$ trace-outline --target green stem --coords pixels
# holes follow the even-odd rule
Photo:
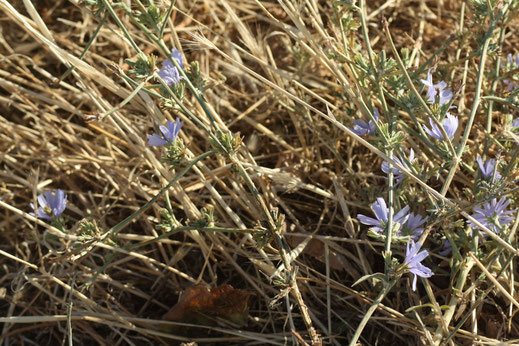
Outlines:
[[[157,44],[164,53],[177,69],[181,75],[184,77],[189,89],[195,97],[202,108],[205,114],[207,115],[216,131],[219,131],[212,113],[209,109],[204,100],[202,95],[199,92],[194,86],[184,71],[176,60],[172,55],[170,50],[166,45],[162,38],[158,37],[154,34],[146,27],[137,21],[132,17],[133,23],[156,44]]]
[[[378,75],[378,71],[376,70],[376,66],[373,57],[373,53],[369,39],[368,31],[365,16],[365,2],[364,0],[360,0],[359,5],[360,9],[359,14],[360,12],[361,25],[363,37],[365,42],[368,54],[369,60],[374,72]]]
[[[98,241],[101,242],[107,239],[108,236],[119,231],[125,227],[125,226],[143,213],[177,182],[186,172],[198,162],[203,159],[217,152],[213,151],[209,151],[197,157],[192,161],[182,170],[155,196],[143,206],[119,223],[115,226],[110,229],[104,234],[100,237]],[[108,266],[112,263],[115,258],[115,254],[109,254],[106,259],[105,263],[99,268],[89,281],[84,284],[82,288],[82,291],[86,290]]]
[[[519,109],[519,105],[512,103],[507,97],[507,99],[494,96],[483,96],[480,98],[501,103],[513,108],[518,109]]]
[[[354,335],[350,341],[349,346],[355,346],[363,330],[374,312],[378,306],[397,281],[396,277],[389,282],[388,282],[365,314],[358,327]]]
[[[84,57],[96,38],[101,28],[106,20],[108,16],[108,12],[105,12],[105,13],[98,25],[96,29],[93,33],[92,36],[83,50],[79,57],[80,61]],[[74,66],[70,66],[65,73],[61,76],[59,80],[62,81],[73,71],[75,67]]]
[[[171,180],[160,192],[144,205],[136,211],[119,223],[107,231],[100,239],[101,242],[106,239],[110,235],[119,231],[125,227],[125,226],[143,213],[177,182],[182,176],[186,173],[197,163],[201,160],[211,155],[217,153],[214,151],[210,151],[200,155],[194,159]]]
[[[373,71],[375,74],[375,83],[377,86],[377,90],[379,94],[382,105],[383,111],[386,116],[388,116],[388,109],[386,101],[384,95],[383,89],[379,81],[379,72],[377,68],[374,60],[373,53],[371,45],[369,38],[368,29],[365,16],[366,12],[365,4],[365,0],[360,0],[359,6],[360,8],[359,14],[360,12],[361,25],[364,41],[367,48],[369,60]]]
[[[156,77],[161,84],[168,92],[170,97],[172,97],[177,105],[181,108],[182,112],[188,116],[214,140],[219,141],[218,139],[208,127],[193,113],[186,107],[169,87],[157,74]]]
[[[171,4],[165,16],[164,17],[164,21],[160,29],[159,34],[159,38],[162,39],[168,20],[174,7],[174,5],[176,1],[175,0],[171,0]]]
[[[417,90],[412,81],[409,75],[405,66],[402,61],[394,44],[390,33],[387,21],[384,18],[383,22],[384,30],[392,51],[399,66],[406,79],[407,83],[411,90],[422,106],[425,110],[429,117],[436,123],[448,145],[449,150],[454,158],[456,153],[451,141],[444,129],[442,124],[438,121],[425,101]]]
[[[434,336],[435,345],[439,345],[441,343],[443,336],[443,325],[449,326],[451,320],[456,310],[457,305],[461,298],[461,294],[462,290],[465,285],[468,275],[475,264],[472,258],[468,257],[465,261],[460,264],[461,270],[456,283],[456,286],[452,289],[453,291],[451,298],[448,305],[449,307],[441,318],[445,323],[438,326]]]
[[[473,104],[470,112],[468,121],[465,128],[465,132],[457,151],[453,157],[453,164],[446,180],[442,188],[442,195],[445,195],[448,190],[459,164],[461,156],[463,153],[466,145],[468,141],[471,130],[480,102],[483,81],[488,48],[495,28],[498,22],[507,10],[512,0],[506,3],[496,17],[492,22],[486,34],[484,42],[481,50],[481,54],[478,69],[478,74]]]
[[[109,4],[108,0],[102,0],[105,7],[108,11],[116,23],[119,27],[124,33],[127,38],[134,49],[141,54],[143,54],[139,47],[137,45],[132,38],[130,34],[117,15],[110,4]]]
[[[240,229],[224,227],[211,227],[189,226],[180,226],[159,236],[147,241],[141,243],[133,244],[129,246],[125,247],[125,249],[131,249],[133,250],[140,247],[155,243],[170,236],[180,232],[196,230],[208,232],[218,232],[237,233],[248,232],[252,233],[258,231],[255,229]]]
[[[495,77],[492,84],[489,96],[494,96],[499,82],[499,76],[501,63],[500,59],[496,59],[494,70]],[[492,117],[493,107],[494,101],[490,99],[488,103],[487,114],[487,121],[486,128],[487,136],[490,135],[492,129],[491,124],[492,126]],[[498,39],[500,50],[502,51],[503,44],[504,40],[504,34],[505,30],[504,27],[501,27],[499,35],[499,41]]]
[[[394,180],[393,167],[391,163],[389,163],[388,180],[388,209],[389,207],[388,219],[385,232],[386,232],[386,236],[384,250],[385,274],[387,278],[389,277],[392,261],[391,245],[392,241],[393,220],[394,214],[393,202],[394,198]],[[393,150],[390,150],[388,154],[391,159],[393,159]]]

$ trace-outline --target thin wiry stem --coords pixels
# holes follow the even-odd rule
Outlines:
[[[375,311],[379,305],[397,281],[396,279],[392,279],[392,280],[386,283],[386,284],[375,300],[370,307],[365,313],[363,318],[357,328],[355,333],[350,341],[349,346],[355,346],[359,338],[372,315]]]
[[[448,190],[459,164],[461,156],[463,153],[467,144],[474,120],[481,101],[481,95],[483,83],[485,76],[485,66],[487,57],[487,53],[496,25],[503,15],[507,12],[508,8],[513,0],[509,0],[502,8],[496,17],[492,22],[486,33],[484,41],[481,48],[480,61],[479,60],[478,71],[474,99],[468,121],[467,121],[464,134],[456,153],[453,157],[453,161],[448,175],[442,187],[442,195],[445,195]]]

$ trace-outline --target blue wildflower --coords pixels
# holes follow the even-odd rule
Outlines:
[[[483,163],[482,159],[478,156],[477,158],[477,162],[480,170],[484,179],[490,178],[494,175],[494,171],[497,172],[496,173],[495,177],[496,181],[501,179],[501,175],[499,172],[495,171],[496,166],[496,160],[494,159],[489,159]]]
[[[443,247],[444,249],[438,253],[440,254],[438,255],[445,256],[451,253],[452,251],[452,245],[449,240],[446,240],[444,243]]]
[[[176,66],[168,59],[162,63],[162,69],[159,70],[158,75],[163,79],[165,83],[169,86],[177,85],[181,79],[185,79],[185,77],[180,75],[180,74]],[[183,57],[178,49],[173,48],[171,52],[173,57],[181,68],[184,69]]]
[[[414,243],[414,241],[409,238],[407,245],[406,256],[404,264],[407,268],[414,276],[412,286],[413,291],[417,290],[416,289],[417,276],[425,278],[429,278],[434,274],[430,268],[426,267],[422,264],[420,262],[424,260],[429,254],[427,250],[419,251],[421,247],[421,243]]]
[[[360,136],[370,135],[374,133],[376,129],[376,127],[375,123],[371,120],[368,122],[362,119],[357,119],[353,121],[354,127],[353,125],[352,131],[356,134]],[[377,122],[379,118],[379,113],[376,107],[373,112],[373,116]]]
[[[439,105],[442,106],[447,103],[452,99],[453,95],[452,91],[449,89],[443,89],[439,91]],[[457,108],[453,106],[452,106],[449,108]]]
[[[500,197],[499,201],[495,198],[490,201],[483,204],[483,205],[474,207],[474,212],[471,216],[484,226],[496,233],[500,233],[502,228],[507,227],[515,218],[509,214],[515,214],[515,210],[505,211],[505,209],[510,203],[510,201],[504,197]],[[473,228],[479,229],[479,227],[469,220],[468,225]]]
[[[151,135],[147,135],[148,139],[148,146],[160,146],[165,145],[169,143],[174,143],[184,122],[177,118],[175,122],[167,120],[167,127],[162,125],[159,128],[163,135],[162,137],[156,134]]]
[[[403,229],[399,232],[399,236],[407,235],[411,236],[413,240],[417,241],[419,239],[425,228],[421,226],[426,222],[428,218],[418,214],[410,213],[407,222],[403,225]]]
[[[454,116],[448,113],[442,124],[445,131],[450,140],[457,129],[459,124],[457,116]],[[424,125],[423,126],[425,132],[432,137],[439,140],[443,140],[443,135],[438,126],[435,124],[431,118],[428,118],[431,126],[431,130]]]
[[[514,61],[513,55],[512,54],[508,54],[507,58],[508,68],[510,70],[519,69],[519,54],[517,54]],[[512,80],[503,80],[504,82],[507,86],[507,90],[509,91],[513,91],[518,85]]]
[[[380,197],[375,202],[371,204],[371,208],[375,214],[376,219],[366,216],[361,214],[357,215],[358,220],[363,224],[373,226],[370,229],[378,233],[383,233],[385,229],[388,219],[389,214],[389,210],[384,199]],[[407,220],[409,216],[407,213],[410,210],[408,205],[401,210],[393,216],[393,224],[399,223],[401,227]]]
[[[420,80],[428,88],[427,93],[427,101],[431,103],[435,103],[437,94],[439,97],[439,105],[441,106],[447,103],[452,99],[453,95],[452,91],[450,89],[446,89],[447,87],[446,82],[442,81],[440,83],[434,84],[432,78],[431,70],[429,68],[427,76],[427,80]]]
[[[53,195],[53,191],[46,191],[37,197],[39,207],[35,210],[35,207],[33,203],[30,203],[31,208],[37,212],[36,213],[36,216],[40,218],[45,219],[51,220],[53,217],[57,218],[62,214],[66,207],[67,201],[67,195],[63,190],[57,189]],[[34,217],[35,214],[31,213]]]
[[[507,57],[507,61],[510,65],[514,65],[519,67],[519,54],[516,54],[515,58],[515,62],[513,56],[510,52]]]
[[[394,176],[396,180],[396,185],[400,184],[406,177],[406,175],[396,167],[393,167],[392,170]],[[395,157],[394,160],[396,162],[402,166],[408,169],[410,169],[409,168],[405,160],[401,157]],[[383,162],[381,166],[382,171],[387,174],[389,174],[389,163],[387,162]],[[414,153],[413,149],[411,149],[409,155],[409,156],[408,160],[412,165],[415,160]]]
[[[513,129],[515,129],[519,128],[519,118],[517,118],[513,120],[512,125]]]

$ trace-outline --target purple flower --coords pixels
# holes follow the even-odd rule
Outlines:
[[[417,241],[423,232],[425,227],[421,227],[427,220],[429,218],[418,214],[415,215],[412,211],[409,215],[407,222],[403,225],[403,229],[399,232],[398,236],[410,235],[413,240]]]
[[[506,90],[511,91],[513,91],[517,86],[517,84],[516,84],[512,81],[508,79],[503,79],[503,81],[506,85]]]
[[[56,218],[60,216],[66,208],[67,200],[67,194],[62,190],[57,189],[53,195],[53,191],[46,191],[37,197],[38,203],[38,207],[36,211],[36,215],[37,217],[50,220],[54,217]],[[35,211],[35,207],[33,203],[30,203],[31,208]],[[35,214],[31,213],[34,217]]]
[[[515,213],[515,210],[505,211],[505,208],[510,204],[510,200],[506,199],[505,197],[501,197],[498,202],[495,198],[489,202],[482,204],[484,205],[474,207],[474,212],[471,216],[484,226],[496,233],[500,233],[501,229],[509,225],[515,218],[509,215]],[[480,228],[471,221],[468,222],[470,227],[478,229]]]
[[[357,119],[353,121],[354,127],[353,125],[352,131],[356,134],[360,136],[370,135],[374,133],[376,129],[376,127],[375,123],[371,120],[368,122],[362,119]],[[375,108],[373,112],[373,115],[376,121],[378,121],[379,115],[377,108]]]
[[[519,54],[516,54],[515,61],[514,63],[513,55],[510,52],[507,57],[507,62],[511,65],[519,66]]]
[[[494,159],[489,159],[483,163],[482,159],[479,157],[477,157],[477,162],[480,170],[484,179],[486,179],[493,176],[494,175],[494,171],[496,167],[496,160]],[[501,174],[496,170],[495,178],[496,180],[500,180],[501,178]]]
[[[433,97],[434,100],[435,92],[435,86],[432,79],[431,69],[429,69],[427,75],[427,80],[421,80],[421,81],[424,85],[428,87],[428,97],[430,92]]]
[[[392,170],[396,180],[396,185],[400,184],[406,177],[406,175],[396,167],[393,167]],[[399,156],[400,157],[394,157],[394,161],[406,168],[409,169],[409,168],[406,162],[403,158]],[[389,174],[389,163],[387,162],[383,162],[381,166],[382,171],[387,174]],[[408,161],[409,161],[412,165],[415,160],[414,153],[413,149],[411,149],[409,155]]]
[[[442,124],[445,131],[450,140],[457,129],[459,124],[457,115],[456,117],[447,112],[447,116],[444,120]],[[431,130],[424,125],[423,126],[425,132],[432,137],[439,140],[443,140],[443,135],[438,127],[431,118],[428,118],[431,126]]]
[[[443,89],[439,91],[440,96],[439,98],[439,102],[440,106],[441,106],[447,103],[452,99],[453,95],[452,91],[449,89],[447,89],[443,90]],[[449,108],[457,108],[453,106],[452,106]]]
[[[444,250],[440,251],[438,255],[445,256],[451,253],[452,251],[452,245],[449,240],[446,240],[444,243],[444,247],[443,245]]]
[[[450,89],[446,89],[447,85],[446,82],[442,81],[440,83],[434,84],[432,78],[431,70],[429,68],[427,76],[427,80],[421,80],[422,83],[428,88],[427,93],[427,101],[431,103],[435,103],[436,97],[439,94],[439,105],[441,106],[448,102],[452,99],[453,95],[452,91]]]
[[[512,91],[518,86],[511,80],[504,80],[502,81],[506,84],[507,88],[508,91]]]
[[[513,120],[512,125],[512,126],[514,129],[519,128],[519,118],[517,118]],[[518,55],[519,57],[519,54]]]
[[[163,135],[163,138],[156,134],[151,135],[147,135],[148,139],[148,146],[160,146],[165,145],[169,143],[174,143],[176,139],[183,124],[183,122],[177,117],[175,122],[167,120],[167,127],[162,125],[159,128]]]
[[[375,214],[376,219],[360,214],[357,215],[358,220],[363,224],[373,226],[370,229],[378,233],[383,233],[385,229],[388,220],[389,210],[384,199],[379,197],[376,202],[371,204],[371,208]],[[409,209],[408,205],[401,210],[393,216],[393,222],[394,224],[398,223],[402,225],[406,222],[409,216],[407,213]]]
[[[519,68],[519,54],[517,54],[514,62],[514,59],[512,54],[508,54],[507,59],[507,63],[505,61],[504,65],[506,66],[507,64],[508,62],[508,70],[511,70]],[[506,85],[507,83],[507,89],[508,91],[512,91],[517,87],[517,83],[516,85],[513,80],[503,80]]]
[[[406,256],[404,264],[407,268],[414,276],[412,286],[413,291],[417,290],[416,289],[417,276],[425,278],[429,278],[434,274],[430,268],[426,267],[422,264],[420,262],[424,260],[429,254],[427,250],[419,251],[421,247],[421,243],[414,243],[414,241],[409,238],[407,245]]]
[[[162,63],[162,69],[159,70],[158,75],[163,79],[165,83],[169,86],[177,85],[181,79],[185,79],[185,77],[180,75],[180,74],[176,66],[168,59]],[[181,68],[184,69],[183,57],[177,48],[173,48],[171,52],[173,57]]]

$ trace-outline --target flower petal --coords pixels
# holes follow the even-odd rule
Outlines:
[[[39,207],[37,210],[37,217],[49,220],[51,220],[51,217],[42,209],[44,208]]]
[[[371,206],[378,220],[382,221],[383,222],[387,222],[388,218],[388,209],[385,201],[383,198],[379,197],[376,202],[374,202]]]
[[[381,226],[381,222],[378,220],[358,213],[357,218],[359,221],[360,222],[365,225],[377,226]]]
[[[183,57],[179,50],[177,48],[173,48],[171,52],[172,55],[174,59],[175,59],[182,69],[184,69],[184,65],[183,61],[184,61]]]
[[[152,134],[154,135],[147,135],[148,139],[148,145],[151,146],[161,146],[167,144],[168,142],[164,139],[156,134]]]

